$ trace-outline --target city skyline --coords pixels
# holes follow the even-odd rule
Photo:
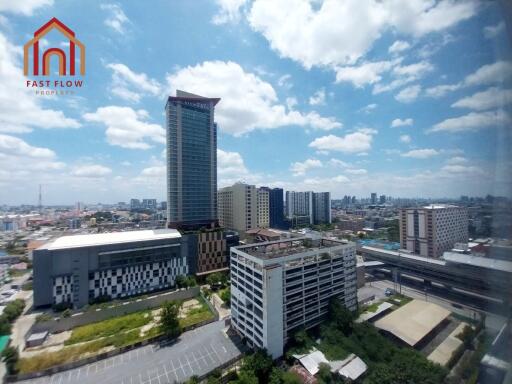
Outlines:
[[[37,204],[38,184],[42,184],[44,205],[69,204],[79,201],[113,203],[135,196],[149,196],[165,202],[165,101],[177,88],[222,100],[218,105],[218,188],[238,182],[301,191],[329,191],[333,200],[348,195],[369,196],[372,191],[388,196],[441,198],[465,195],[511,195],[507,160],[502,152],[511,139],[504,127],[509,121],[511,63],[498,7],[472,2],[429,7],[417,0],[409,9],[374,7],[371,1],[339,28],[327,17],[328,11],[351,15],[352,1],[342,6],[328,1],[321,6],[305,5],[286,11],[302,29],[293,33],[280,30],[283,14],[272,14],[264,1],[240,1],[237,8],[224,7],[225,2],[153,3],[150,9],[140,4],[90,3],[35,1],[25,8],[14,3],[0,6],[0,45],[3,51],[0,76],[4,87],[0,94],[3,101],[0,124],[0,201],[5,204]],[[31,33],[54,16],[73,28],[87,47],[87,84],[72,97],[41,97],[25,87],[20,49]],[[190,40],[191,45],[162,40],[163,33]],[[360,21],[369,15],[381,16],[374,26]],[[58,35],[48,34],[46,44],[57,43]],[[310,45],[312,40],[325,42],[329,49]],[[334,28],[317,29],[318,22]],[[290,44],[296,33],[300,38],[297,44]],[[389,18],[389,10],[401,17]]]

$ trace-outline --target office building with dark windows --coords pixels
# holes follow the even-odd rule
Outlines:
[[[38,307],[64,303],[68,303],[75,308],[79,308],[99,298],[119,298],[174,287],[177,275],[188,275],[187,247],[178,231],[173,229],[163,229],[66,236],[58,238],[33,251],[33,266],[34,306]]]
[[[230,270],[231,274],[231,304],[232,314],[231,323],[234,329],[254,348],[265,348],[274,359],[282,356],[285,343],[297,330],[314,327],[322,322],[327,314],[330,299],[336,297],[349,309],[353,311],[357,308],[356,256],[356,244],[351,242],[322,238],[296,238],[253,244],[231,248]]]
[[[208,98],[177,90],[176,95],[168,98],[165,109],[166,113],[167,148],[167,220],[170,228],[187,229],[214,228],[217,222],[217,126],[214,120],[214,113],[215,105],[221,100],[217,98]]]
[[[282,188],[275,188],[261,187],[260,190],[267,190],[269,194],[269,224],[271,228],[282,229],[287,229],[284,218],[284,193]]]

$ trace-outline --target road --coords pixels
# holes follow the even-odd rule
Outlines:
[[[448,309],[452,312],[457,313],[466,317],[473,318],[480,312],[485,312],[486,316],[486,326],[492,330],[499,331],[506,320],[505,317],[469,307],[468,305],[457,302],[430,292],[425,293],[425,291],[402,284],[401,292],[405,295],[414,298],[429,301]],[[396,284],[389,280],[381,280],[377,281],[367,282],[365,285],[385,291],[386,288],[399,289]],[[459,308],[453,306],[453,304],[457,305]]]
[[[151,384],[180,383],[185,381],[193,375],[201,375],[209,372],[224,363],[242,354],[241,340],[232,340],[223,332],[224,326],[224,321],[218,321],[181,335],[178,341],[170,345],[151,344],[98,362],[49,376],[23,381],[19,383],[79,384]]]

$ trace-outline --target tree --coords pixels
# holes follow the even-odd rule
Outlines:
[[[175,279],[175,284],[178,288],[182,288],[186,287],[187,283],[187,279],[185,275],[178,275]]]
[[[259,383],[267,383],[271,372],[273,367],[273,361],[270,355],[264,350],[259,350],[251,355],[247,356],[244,360],[241,371],[252,374],[257,377]]]
[[[19,357],[18,351],[15,347],[9,346],[10,347],[6,347],[2,353],[2,360],[5,362],[8,374],[12,375],[17,373],[17,370],[16,365],[18,361]]]
[[[1,315],[0,318],[0,335],[9,335],[11,331],[11,325],[7,318],[3,315]]]
[[[331,298],[329,305],[329,320],[333,323],[346,335],[351,334],[354,317],[354,314],[350,311],[343,305],[340,302],[337,298]]]
[[[328,364],[324,363],[320,363],[319,368],[319,370],[317,374],[318,382],[320,384],[329,384],[333,383],[333,378],[330,370],[330,366]]]
[[[228,277],[227,279],[227,274],[218,272],[217,272],[210,274],[206,279],[207,284],[211,285],[209,286],[214,286],[219,284],[223,287],[227,285]]]
[[[231,292],[229,287],[228,287],[220,293],[220,297],[223,302],[229,307],[230,306],[231,296]]]
[[[181,331],[178,317],[179,313],[179,306],[177,302],[172,301],[170,302],[165,302],[162,307],[160,318],[160,326],[164,334],[169,338],[173,338],[178,336]]]
[[[302,381],[300,377],[297,373],[289,371],[285,371],[287,372],[283,372],[281,379],[283,384],[302,384]]]
[[[259,384],[258,379],[249,372],[241,371],[238,376],[238,378],[232,383],[241,384]]]
[[[184,383],[187,384],[197,384],[199,383],[199,379],[198,376],[195,375],[191,377]]]

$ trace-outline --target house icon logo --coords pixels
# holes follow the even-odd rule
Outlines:
[[[34,37],[24,45],[24,75],[29,77],[30,67],[29,63],[30,49],[32,50],[32,71],[31,75],[36,76],[50,76],[50,60],[53,55],[58,56],[59,72],[60,76],[76,76],[76,47],[78,46],[80,52],[79,65],[79,75],[85,75],[85,45],[77,39],[74,32],[57,18],[53,18],[45,24],[34,33]],[[55,28],[69,40],[69,49],[68,54],[62,49],[53,47],[46,49],[42,55],[40,64],[40,49],[39,44],[41,39]]]

